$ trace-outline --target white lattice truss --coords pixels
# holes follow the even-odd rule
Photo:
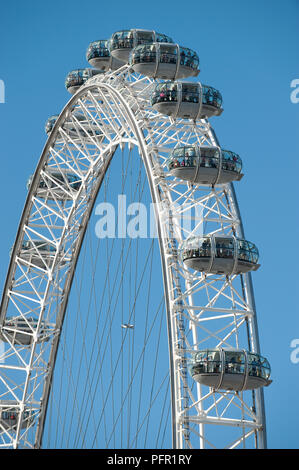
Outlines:
[[[0,447],[40,447],[53,371],[62,325],[76,264],[89,218],[106,170],[118,146],[137,146],[146,170],[152,199],[155,204],[157,229],[159,237],[169,336],[173,448],[215,447],[205,434],[206,426],[219,426],[225,439],[227,426],[238,429],[238,437],[224,443],[223,447],[233,448],[245,446],[247,440],[251,439],[254,447],[265,447],[265,423],[262,391],[250,392],[219,392],[197,385],[191,389],[192,380],[187,371],[186,358],[189,352],[208,347],[234,347],[259,352],[256,318],[250,274],[225,276],[191,272],[185,268],[178,255],[178,244],[190,235],[206,233],[231,234],[244,238],[243,230],[233,185],[201,186],[184,182],[172,176],[167,170],[166,159],[173,147],[196,144],[212,146],[219,145],[208,120],[195,121],[169,118],[158,113],[150,106],[150,96],[156,81],[132,73],[127,65],[115,72],[108,72],[92,78],[73,96],[63,110],[46,144],[33,178],[13,249],[1,307],[1,321],[2,335],[7,344],[0,365],[0,405],[10,399],[19,410],[17,426],[13,429],[0,425]],[[6,316],[27,320],[30,340],[28,345],[21,345],[12,340],[12,333],[18,333],[17,327],[4,325]],[[68,171],[76,175],[81,184],[79,191],[73,191],[67,180],[61,186],[59,195],[52,189],[50,169],[64,175]],[[36,240],[46,242],[53,248],[51,257],[43,255],[36,245]],[[21,250],[24,239],[32,242],[32,258],[23,256]],[[23,409],[30,409],[27,427],[21,426]],[[38,185],[42,177],[47,186],[41,198],[38,192]],[[62,126],[66,120],[72,123],[72,132],[66,132]],[[76,117],[74,110],[87,118],[84,122]],[[38,321],[32,326],[31,317]],[[47,323],[46,333],[42,328]]]

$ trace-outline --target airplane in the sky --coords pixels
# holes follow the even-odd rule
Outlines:
[[[134,325],[133,324],[125,323],[126,324],[121,324],[121,327],[127,329],[125,328],[134,329]]]

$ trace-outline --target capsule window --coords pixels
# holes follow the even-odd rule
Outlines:
[[[73,86],[77,85],[78,81],[78,75],[79,77],[78,71],[73,72],[69,73],[68,78],[67,76],[66,82],[67,86]]]
[[[90,44],[87,50],[87,54],[86,55],[88,60],[101,57],[103,58],[110,57],[110,52],[109,52],[107,40],[100,40],[94,42]]]
[[[99,57],[110,57],[110,53],[108,47],[108,42],[106,41],[100,41],[98,46],[97,51],[99,55]]]
[[[220,354],[219,351],[215,350],[216,351],[209,350],[207,356],[207,362],[208,360],[207,369],[208,369],[207,372],[210,373],[217,373],[221,372],[222,366],[222,362],[220,358]]]
[[[193,147],[183,147],[175,149],[174,149],[168,161],[168,169],[170,170],[174,168],[185,167],[192,167],[196,166],[196,162],[194,157],[196,157],[196,149]]]
[[[205,351],[201,351],[196,354],[194,360],[194,366],[193,364],[192,371],[193,375],[196,374],[206,373],[208,368],[207,366],[208,364],[208,352],[206,349]]]
[[[80,78],[84,81],[86,81],[90,76],[90,74],[89,69],[85,69],[80,71],[79,72],[79,78]]]
[[[182,83],[182,102],[187,102],[198,103],[199,101],[199,93],[198,86],[196,83],[195,85],[187,84]]]
[[[158,33],[156,33],[155,36],[155,40],[156,42],[167,43],[173,43],[173,40],[168,36],[164,34]]]
[[[225,354],[225,372],[229,374],[245,374],[245,354],[244,352],[226,351]]]
[[[133,48],[133,32],[129,30],[128,30],[120,33],[119,36],[118,41],[116,46],[120,48]]]
[[[202,257],[211,257],[211,242],[210,238],[206,237],[199,240],[199,256]]]
[[[227,239],[226,239],[218,237],[216,239],[215,237],[216,257],[219,258],[233,258],[234,256],[234,243],[232,239],[231,238]]]
[[[185,156],[190,157],[196,157],[197,154],[196,149],[195,147],[185,147]]]
[[[184,164],[184,166],[190,167],[194,167],[197,166],[196,157],[197,157],[197,153],[195,148],[193,147],[185,147]]]
[[[222,150],[222,168],[223,170],[232,171],[238,173],[240,173],[242,168],[242,164],[241,160],[239,156],[233,152],[225,150]]]
[[[195,357],[195,361],[198,362],[202,362],[203,360],[207,360],[207,351],[201,351],[197,353],[196,353]]]
[[[208,148],[201,148],[200,150],[199,165],[200,167],[213,168],[218,168],[219,164],[219,153],[218,149]]]
[[[12,421],[16,420],[16,414],[12,412],[7,411],[3,411],[2,414],[2,419],[7,420],[12,420]]]
[[[97,74],[101,71],[87,68],[85,69],[78,69],[71,72],[70,72],[66,78],[65,82],[66,88],[69,88],[73,86],[80,86],[88,79],[92,76],[93,76]]]
[[[181,147],[181,148],[174,149],[173,153],[173,157],[178,158],[184,157],[185,155],[185,147]]]
[[[192,368],[193,374],[210,373],[220,373],[222,370],[222,363],[220,353],[218,350],[208,350],[202,351],[197,353],[194,360],[194,364]]]
[[[160,45],[160,62],[163,63],[169,63],[176,64],[177,62],[177,47],[176,45],[166,44],[168,45],[162,44],[164,45]]]
[[[259,355],[254,354],[250,353],[249,355],[248,353],[248,374],[251,376],[260,377],[261,375],[261,363]]]
[[[192,68],[195,70],[198,68],[199,64],[199,59],[196,53],[190,49],[188,48],[180,47],[180,65]]]
[[[269,362],[268,361],[268,360],[260,356],[261,368],[261,375],[264,379],[268,380],[270,376],[271,371]]]
[[[193,238],[185,241],[184,246],[183,252],[182,253],[183,259],[197,258],[202,257],[211,257],[211,241],[209,237],[204,237],[199,239],[197,238]]]
[[[211,87],[206,85],[202,85],[202,103],[206,105],[212,106],[217,108],[221,108],[222,102],[222,97],[219,91]]]
[[[132,65],[140,63],[156,62],[156,47],[153,45],[148,45],[146,46],[139,46],[134,49],[134,53],[131,57],[131,61]]]
[[[56,116],[52,116],[47,120],[45,128],[46,133],[47,133],[51,132],[58,118],[58,115],[54,115]]]
[[[148,44],[149,43],[154,42],[154,35],[153,31],[136,31],[136,45],[144,44]]]
[[[175,83],[169,82],[171,83],[163,83],[157,86],[153,94],[152,98],[152,102],[153,104],[165,101],[177,101],[177,88]]]
[[[184,148],[179,148],[174,150],[168,162],[168,169],[170,170],[176,168],[178,168],[185,165],[182,163],[185,161],[184,150]]]
[[[246,261],[257,264],[259,255],[257,247],[252,243],[245,240],[239,240],[237,241],[238,245],[238,259],[242,261]]]
[[[37,240],[32,243],[29,241],[24,241],[22,244],[22,248],[25,249],[30,249],[35,250],[35,249],[43,251],[55,252],[56,251],[55,247],[43,241],[39,241]]]

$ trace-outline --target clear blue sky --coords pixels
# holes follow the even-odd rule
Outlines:
[[[265,392],[268,433],[268,447],[273,448],[299,448],[298,424],[299,408],[299,364],[293,364],[290,359],[292,339],[299,338],[298,281],[298,188],[298,143],[299,105],[290,101],[290,84],[293,79],[299,79],[298,42],[299,0],[219,0],[184,2],[173,0],[153,0],[149,2],[115,0],[111,2],[67,0],[44,2],[33,0],[22,2],[14,0],[1,5],[0,45],[0,77],[5,83],[5,103],[0,105],[0,151],[2,167],[2,183],[0,187],[1,214],[0,251],[0,285],[4,284],[9,258],[9,250],[13,243],[26,195],[26,179],[34,170],[45,142],[44,124],[48,116],[60,111],[70,97],[64,87],[65,76],[71,69],[86,66],[85,51],[90,41],[106,38],[119,29],[139,27],[166,33],[183,46],[190,47],[198,52],[200,59],[200,80],[219,89],[223,96],[224,114],[213,122],[222,147],[237,151],[243,160],[245,176],[236,188],[244,224],[246,237],[256,243],[261,253],[261,267],[253,276],[259,321],[260,340],[263,354],[269,358],[273,372],[273,383]]]

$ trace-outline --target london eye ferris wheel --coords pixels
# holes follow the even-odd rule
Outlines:
[[[5,345],[0,364],[0,446],[4,448],[78,447],[115,448],[266,448],[266,432],[263,388],[271,383],[269,362],[261,355],[251,273],[259,268],[259,252],[253,242],[246,240],[234,186],[243,178],[241,157],[234,151],[222,148],[209,119],[222,114],[222,95],[214,87],[198,82],[199,58],[195,51],[177,44],[169,36],[153,31],[133,29],[115,32],[109,40],[98,40],[89,45],[86,56],[91,68],[73,70],[66,78],[66,86],[72,96],[60,113],[49,118],[46,125],[47,140],[34,174],[28,180],[28,194],[13,247],[1,302],[0,335]],[[143,225],[150,207],[156,226]],[[94,215],[102,216],[94,232],[93,219]]]

